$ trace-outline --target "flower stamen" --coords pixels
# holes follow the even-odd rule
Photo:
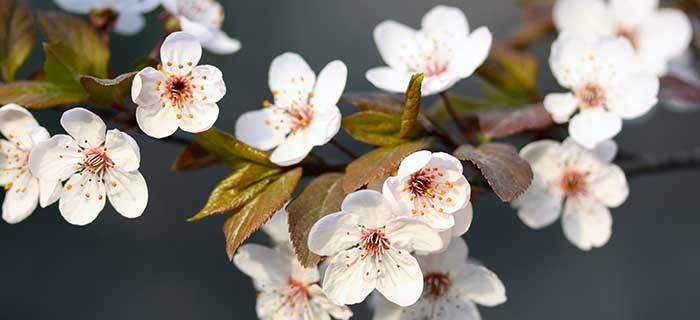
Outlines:
[[[448,275],[444,273],[435,272],[425,273],[424,280],[424,295],[428,298],[435,300],[445,295],[450,288],[452,284],[450,279]]]
[[[606,101],[606,95],[604,89],[598,85],[594,84],[588,84],[577,90],[576,94],[579,104],[583,108],[592,108],[604,105]]]
[[[581,172],[577,170],[566,170],[562,175],[560,181],[560,187],[567,196],[575,196],[580,194],[585,191],[586,184],[585,175]]]

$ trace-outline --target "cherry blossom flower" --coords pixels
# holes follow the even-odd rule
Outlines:
[[[194,35],[204,48],[216,54],[231,54],[237,52],[241,47],[241,43],[237,40],[230,37],[221,29],[225,15],[224,10],[220,3],[214,0],[161,0],[163,5],[168,12],[178,18],[181,30]]]
[[[659,0],[560,0],[554,5],[553,16],[555,24],[561,33],[567,33],[593,40],[616,35],[624,37],[633,46],[638,63],[655,74],[660,76],[667,72],[667,63],[672,59],[682,54],[688,47],[692,38],[692,25],[687,16],[679,10],[670,8],[659,9]]]
[[[634,62],[633,49],[629,43],[621,38],[608,38],[591,42],[580,38],[563,35],[552,45],[550,60],[551,69],[559,84],[572,91],[567,93],[550,93],[545,97],[544,106],[557,123],[566,123],[571,118],[569,126],[569,134],[575,141],[589,149],[594,148],[598,143],[616,136],[622,129],[622,119],[633,119],[644,115],[656,104],[660,81],[652,74],[638,69]],[[581,111],[574,115],[577,109]]]
[[[65,112],[61,118],[61,124],[68,134],[58,134],[45,141],[35,145],[30,157],[29,163],[32,173],[39,178],[41,193],[52,190],[57,182],[67,181],[60,192],[59,209],[65,220],[72,224],[81,226],[91,223],[104,207],[107,198],[118,213],[127,218],[138,218],[145,209],[148,199],[148,192],[145,180],[138,170],[140,165],[140,153],[138,145],[130,136],[116,129],[107,131],[105,123],[95,114],[83,108],[74,108]]]
[[[286,203],[285,206],[277,211],[272,217],[269,221],[262,226],[262,230],[270,237],[275,244],[283,244],[287,245],[290,241],[289,229],[288,220],[288,213],[286,210]]]
[[[377,297],[372,299],[375,313],[373,320],[398,320],[421,319],[450,320],[479,320],[481,317],[476,305],[495,306],[506,302],[505,287],[496,274],[484,267],[467,261],[468,249],[464,239],[454,239],[445,251],[427,256],[416,256],[423,271],[424,291],[418,302],[406,308],[402,308],[384,299]]]
[[[616,144],[609,140],[602,143],[594,150],[585,149],[570,139],[560,143],[549,140],[536,141],[524,147],[520,153],[521,157],[531,164],[534,174],[533,182],[526,192],[512,203],[518,210],[518,216],[530,228],[539,229],[551,224],[561,216],[564,234],[574,245],[583,250],[604,246],[610,238],[612,230],[612,217],[608,208],[618,207],[627,199],[629,192],[628,186],[624,172],[616,165],[610,163],[617,152]]]
[[[407,306],[416,302],[423,290],[422,273],[417,261],[410,253],[414,250],[429,252],[442,249],[442,242],[439,235],[428,225],[414,218],[394,215],[391,206],[381,193],[371,190],[362,190],[347,195],[341,206],[341,211],[321,218],[310,230],[308,244],[310,251],[322,256],[329,256],[322,286],[329,298],[337,304],[355,304],[363,301],[375,288],[390,301],[402,306]]]
[[[159,0],[55,0],[55,3],[62,9],[69,12],[81,14],[87,14],[95,10],[104,10],[108,9],[116,13],[116,20],[114,20],[114,31],[123,35],[133,35],[141,31],[144,27],[146,23],[144,14],[152,11],[161,4]]]
[[[314,147],[326,144],[338,133],[341,121],[341,114],[336,104],[343,92],[347,77],[347,68],[343,62],[336,60],[326,65],[317,77],[302,57],[294,53],[284,53],[273,60],[269,72],[269,85],[274,98],[274,104],[265,100],[263,109],[244,113],[236,122],[235,134],[238,139],[258,149],[267,150],[275,149],[269,158],[272,162],[284,166],[296,164],[305,158]]]
[[[422,29],[418,31],[400,23],[389,20],[380,23],[374,30],[374,39],[382,58],[388,66],[370,69],[366,74],[367,80],[380,89],[392,92],[405,92],[412,74],[423,72],[422,95],[426,96],[445,91],[462,79],[469,77],[484,61],[488,55],[492,41],[492,35],[486,27],[481,27],[470,33],[467,19],[462,11],[457,8],[439,5],[433,8],[422,18]]]
[[[60,184],[54,183],[53,189],[47,190],[44,194],[40,194],[39,181],[29,168],[29,158],[34,146],[40,142],[49,139],[49,132],[39,125],[32,115],[24,108],[15,104],[8,104],[0,108],[0,132],[8,140],[0,139],[0,185],[4,186],[6,192],[2,208],[2,218],[8,223],[14,224],[22,221],[32,214],[40,201],[42,207],[48,206],[58,199],[56,190],[60,191]]]
[[[335,304],[329,300],[317,283],[320,277],[317,267],[305,268],[301,266],[289,249],[285,247],[272,249],[256,244],[247,244],[240,247],[233,260],[234,264],[245,274],[253,278],[255,287],[259,292],[256,309],[259,318],[264,320],[285,319],[325,320],[330,319],[329,315],[336,319],[349,319],[352,315],[350,309],[344,306]]]
[[[389,178],[384,182],[383,193],[396,208],[396,212],[402,215],[412,216],[426,223],[437,230],[443,231],[453,227],[455,223],[454,213],[463,208],[469,203],[471,189],[469,183],[463,174],[463,168],[461,162],[453,156],[442,152],[418,151],[408,156],[401,162],[397,175]]]
[[[172,135],[179,127],[185,131],[195,133],[210,129],[218,118],[219,112],[218,101],[222,99],[226,92],[226,87],[220,70],[216,67],[209,65],[197,65],[202,53],[200,43],[191,35],[184,32],[174,32],[167,37],[161,47],[161,64],[158,69],[148,67],[142,70],[135,76],[132,86],[132,99],[138,106],[136,110],[136,118],[140,128],[148,135],[157,138],[162,138]]]

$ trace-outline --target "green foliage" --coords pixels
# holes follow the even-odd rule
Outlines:
[[[491,52],[484,64],[477,70],[478,74],[499,90],[505,93],[515,99],[533,100],[538,98],[536,79],[538,70],[538,65],[535,57],[525,52],[513,50],[502,46],[493,46]]]
[[[35,40],[34,25],[31,10],[25,5],[19,1],[15,0],[0,0],[0,71],[4,80],[9,81],[13,80],[16,72],[28,57],[34,45]]]
[[[85,91],[88,95],[88,100],[95,104],[107,106],[116,105],[120,105],[126,98],[130,96],[132,82],[137,72],[130,72],[119,76],[114,79],[102,79],[90,76],[80,76],[80,83]]]
[[[238,140],[229,134],[216,128],[208,129],[210,130],[195,134],[195,142],[212,154],[227,164],[232,165],[242,161],[252,162],[269,167],[278,167],[268,160],[269,153],[258,150]]]
[[[359,141],[369,144],[379,146],[389,146],[399,144],[406,140],[400,138],[399,134],[401,127],[401,114],[389,113],[371,110],[356,113],[342,119],[342,127],[354,138]]]
[[[47,81],[15,81],[0,86],[0,104],[15,103],[32,108],[49,108],[62,105],[76,104],[86,100],[88,96],[83,92],[75,92]]]
[[[407,89],[405,95],[403,110],[401,118],[401,126],[399,134],[399,137],[403,139],[412,138],[416,137],[421,131],[417,122],[417,118],[420,111],[421,95],[421,86],[424,78],[422,73],[414,74],[411,78]]]
[[[311,181],[301,192],[298,197],[289,204],[287,208],[289,215],[289,228],[291,239],[297,258],[302,265],[309,267],[318,265],[321,258],[310,251],[307,244],[309,231],[314,224],[322,217],[340,210],[340,206],[346,194],[342,188],[343,175],[339,173],[329,173],[320,176]]]

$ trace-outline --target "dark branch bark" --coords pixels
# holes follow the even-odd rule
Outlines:
[[[691,169],[700,169],[700,149],[696,149],[689,152],[685,152],[672,155],[666,157],[653,159],[648,157],[634,156],[635,160],[623,161],[617,164],[624,170],[628,177],[670,172]]]

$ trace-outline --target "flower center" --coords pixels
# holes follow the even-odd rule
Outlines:
[[[631,28],[625,27],[620,27],[617,31],[616,35],[624,38],[628,40],[634,49],[637,50],[639,49],[639,37],[636,31]]]
[[[292,301],[301,298],[307,300],[311,298],[311,294],[306,285],[302,282],[291,277],[288,281],[288,285],[290,290],[287,296]]]
[[[447,65],[441,64],[437,62],[428,62],[424,68],[423,73],[425,77],[433,77],[438,76],[446,72],[448,69]]]
[[[114,167],[114,163],[108,156],[105,149],[101,147],[86,149],[84,152],[84,159],[79,165],[84,169],[89,171],[94,174],[104,174],[107,169]]]
[[[293,107],[286,110],[286,114],[288,115],[291,120],[291,129],[293,132],[298,130],[302,130],[308,127],[311,123],[313,119],[314,114],[314,110],[309,106],[305,106],[301,107]]]
[[[193,103],[192,76],[181,76],[171,75],[166,81],[163,89],[162,96],[169,101],[171,106],[181,108],[187,103]]]
[[[443,173],[437,168],[425,168],[412,174],[409,178],[403,191],[408,193],[410,201],[417,201],[416,208],[412,209],[412,214],[423,216],[428,208],[442,212],[444,211],[442,205],[453,202],[452,197],[446,196],[447,189],[453,189],[453,184],[448,181],[442,181]]]
[[[362,229],[359,246],[362,251],[363,251],[361,255],[362,259],[366,258],[368,256],[381,256],[385,251],[389,249],[390,242],[387,238],[383,227],[381,228],[368,229],[362,226],[361,227]]]
[[[444,296],[451,287],[451,283],[450,279],[448,275],[444,273],[435,272],[431,272],[424,275],[424,295],[430,298],[435,299]]]
[[[577,170],[566,170],[562,175],[560,181],[560,187],[567,196],[573,196],[577,195],[581,193],[585,190],[586,184],[585,175]]]
[[[601,87],[595,84],[587,84],[578,90],[576,94],[579,102],[579,105],[583,108],[590,108],[597,107],[603,105],[606,101],[605,90]]]

